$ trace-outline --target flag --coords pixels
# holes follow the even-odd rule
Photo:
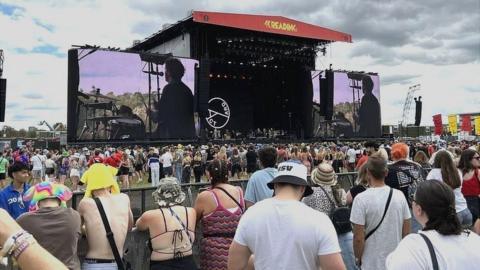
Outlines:
[[[449,128],[450,132],[452,135],[457,134],[457,115],[450,115],[448,116],[448,120]]]
[[[475,135],[480,136],[480,116],[476,116],[474,121],[475,127]]]
[[[443,131],[442,116],[441,114],[438,114],[433,116],[433,120],[435,128],[435,135],[441,135]]]
[[[463,115],[462,118],[462,128],[461,126],[462,131],[464,131],[470,133],[472,130],[471,120],[471,116],[469,115]]]

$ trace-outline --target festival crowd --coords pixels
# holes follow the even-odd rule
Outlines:
[[[444,143],[398,142],[381,142],[369,141],[360,143],[323,143],[260,145],[221,145],[150,147],[69,148],[61,151],[26,148],[2,151],[0,157],[0,251],[2,261],[10,260],[24,269],[131,269],[124,252],[127,233],[133,230],[148,231],[149,240],[144,247],[150,251],[150,269],[375,269],[479,269],[480,253],[480,144],[465,142]],[[134,221],[128,195],[121,193],[120,186],[126,188],[148,180],[156,189],[151,196],[159,208],[145,212]],[[209,188],[199,193],[193,205],[185,205],[186,195],[180,184],[209,182]],[[356,172],[355,184],[347,189],[338,182],[338,173]],[[83,190],[84,196],[75,210],[66,206],[72,195],[72,191]],[[84,236],[88,243],[88,250],[82,263],[77,254],[78,240]],[[245,190],[232,184],[230,179],[249,179]],[[193,255],[193,244],[200,240],[199,265]],[[201,228],[201,240],[195,239],[195,230]]]

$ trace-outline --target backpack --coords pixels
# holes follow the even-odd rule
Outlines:
[[[337,233],[338,234],[343,234],[352,231],[352,229],[350,219],[350,214],[351,210],[349,207],[345,206],[336,206],[335,202],[330,197],[324,188],[320,185],[318,185],[322,190],[325,194],[331,205],[331,210],[329,214],[329,216],[334,226]]]

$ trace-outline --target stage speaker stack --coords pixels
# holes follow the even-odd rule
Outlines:
[[[330,122],[333,118],[334,112],[334,75],[333,71],[329,70],[327,71],[326,72],[326,80],[324,84],[326,87],[322,89],[326,89],[326,92],[324,97],[326,101],[325,106],[325,119]]]
[[[0,122],[4,122],[5,121],[5,117],[6,99],[6,86],[7,80],[5,79],[0,78]]]
[[[415,123],[414,125],[418,127],[419,125],[420,127],[422,111],[422,106],[421,95],[419,98],[415,100],[416,105],[415,110]]]

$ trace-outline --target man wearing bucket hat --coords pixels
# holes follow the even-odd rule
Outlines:
[[[66,202],[71,199],[72,193],[69,188],[63,185],[45,181],[33,186],[24,194],[23,199],[30,202],[29,207],[29,212],[20,216],[17,221],[22,228],[34,236],[38,243],[63,263],[70,269],[80,269],[80,262],[77,253],[77,244],[81,234],[81,219],[78,212],[66,206]]]
[[[300,201],[303,197],[311,195],[313,191],[307,181],[307,168],[302,164],[291,162],[279,163],[277,176],[267,184],[269,188],[274,189],[275,196],[257,203],[250,208],[243,216],[239,224],[229,252],[228,270],[245,269],[251,255],[255,255],[254,263],[255,269],[306,269],[310,270],[317,269],[345,269],[340,252],[340,248],[334,227],[328,216],[307,206]],[[285,252],[285,247],[294,247],[289,252]]]

